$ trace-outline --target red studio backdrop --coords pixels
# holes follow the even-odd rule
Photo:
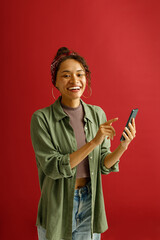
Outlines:
[[[97,105],[103,108],[108,119],[115,117],[120,119],[114,124],[116,135],[111,148],[112,152],[118,145],[120,137],[132,108],[140,108],[136,119],[137,135],[135,139],[121,158],[120,163],[120,172],[102,176],[104,197],[109,228],[102,236],[101,240],[155,240],[160,239],[160,196],[159,185],[160,181],[159,172],[160,167],[159,146],[160,88],[160,2],[156,0],[83,0],[79,1],[71,0],[45,0],[29,0],[1,1],[1,4],[1,76],[1,131],[2,135],[1,142],[1,171],[0,224],[0,239],[6,240],[11,239],[38,239],[35,225],[40,191],[36,163],[30,137],[30,124],[31,116],[35,110],[48,106],[53,103],[50,64],[58,48],[65,46],[76,51],[85,58],[91,70],[92,96],[83,100],[87,103]],[[58,98],[58,92],[54,93]]]

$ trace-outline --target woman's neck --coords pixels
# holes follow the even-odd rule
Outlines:
[[[70,99],[72,100],[66,99],[65,100],[62,96],[61,99],[61,103],[66,106],[73,108],[77,108],[80,104],[80,98],[76,99]]]

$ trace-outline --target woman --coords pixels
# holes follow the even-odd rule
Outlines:
[[[33,146],[35,153],[41,191],[41,197],[39,202],[37,218],[36,224],[38,229],[39,240],[63,240],[61,239],[70,240],[99,240],[102,232],[108,229],[107,221],[105,213],[101,179],[101,174],[108,174],[111,172],[119,172],[118,166],[120,157],[127,150],[128,146],[135,136],[136,131],[134,119],[130,125],[129,129],[125,129],[127,135],[123,132],[125,140],[120,142],[120,145],[111,154],[110,147],[110,139],[113,140],[115,133],[112,123],[119,119],[115,118],[107,121],[105,113],[100,107],[88,104],[80,100],[82,96],[87,84],[90,88],[90,71],[83,57],[73,51],[69,51],[66,47],[62,47],[58,51],[51,65],[52,84],[59,90],[61,95],[52,105],[34,112],[31,121],[31,137]]]

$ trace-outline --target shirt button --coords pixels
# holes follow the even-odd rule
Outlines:
[[[87,130],[87,127],[84,128]]]
[[[92,175],[95,173],[91,172],[91,176]]]
[[[90,156],[90,159],[92,159],[92,156]]]

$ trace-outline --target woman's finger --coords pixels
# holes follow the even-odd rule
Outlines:
[[[132,124],[130,123],[127,125],[129,126],[129,130],[130,130],[133,136],[135,136],[136,132]]]
[[[109,138],[113,140],[113,138],[115,135],[113,131],[111,130],[106,130],[108,131],[104,130],[103,129],[103,134]]]
[[[106,135],[107,139],[109,139],[113,140],[114,136],[113,133],[110,133]]]
[[[131,123],[129,123],[129,129],[134,137],[135,137],[136,132],[135,129]]]
[[[130,142],[130,140],[126,133],[124,131],[122,134],[124,137],[126,141]]]
[[[132,124],[135,130],[136,133],[136,131],[135,118],[132,119]]]
[[[130,130],[126,127],[125,126],[125,131],[127,134],[130,140],[133,140],[133,136],[131,132],[132,131],[128,131]]]
[[[113,129],[110,129],[102,128],[102,134],[106,136],[107,136],[107,140],[109,137],[112,141],[114,139],[112,138],[116,135],[115,134],[112,130]]]
[[[101,128],[106,129],[106,130],[109,129],[113,131],[114,133],[115,134],[116,134],[115,129],[114,130],[113,126],[101,125]]]
[[[106,122],[104,123],[107,125],[109,125],[118,120],[118,118],[114,118],[114,119],[109,120]]]

